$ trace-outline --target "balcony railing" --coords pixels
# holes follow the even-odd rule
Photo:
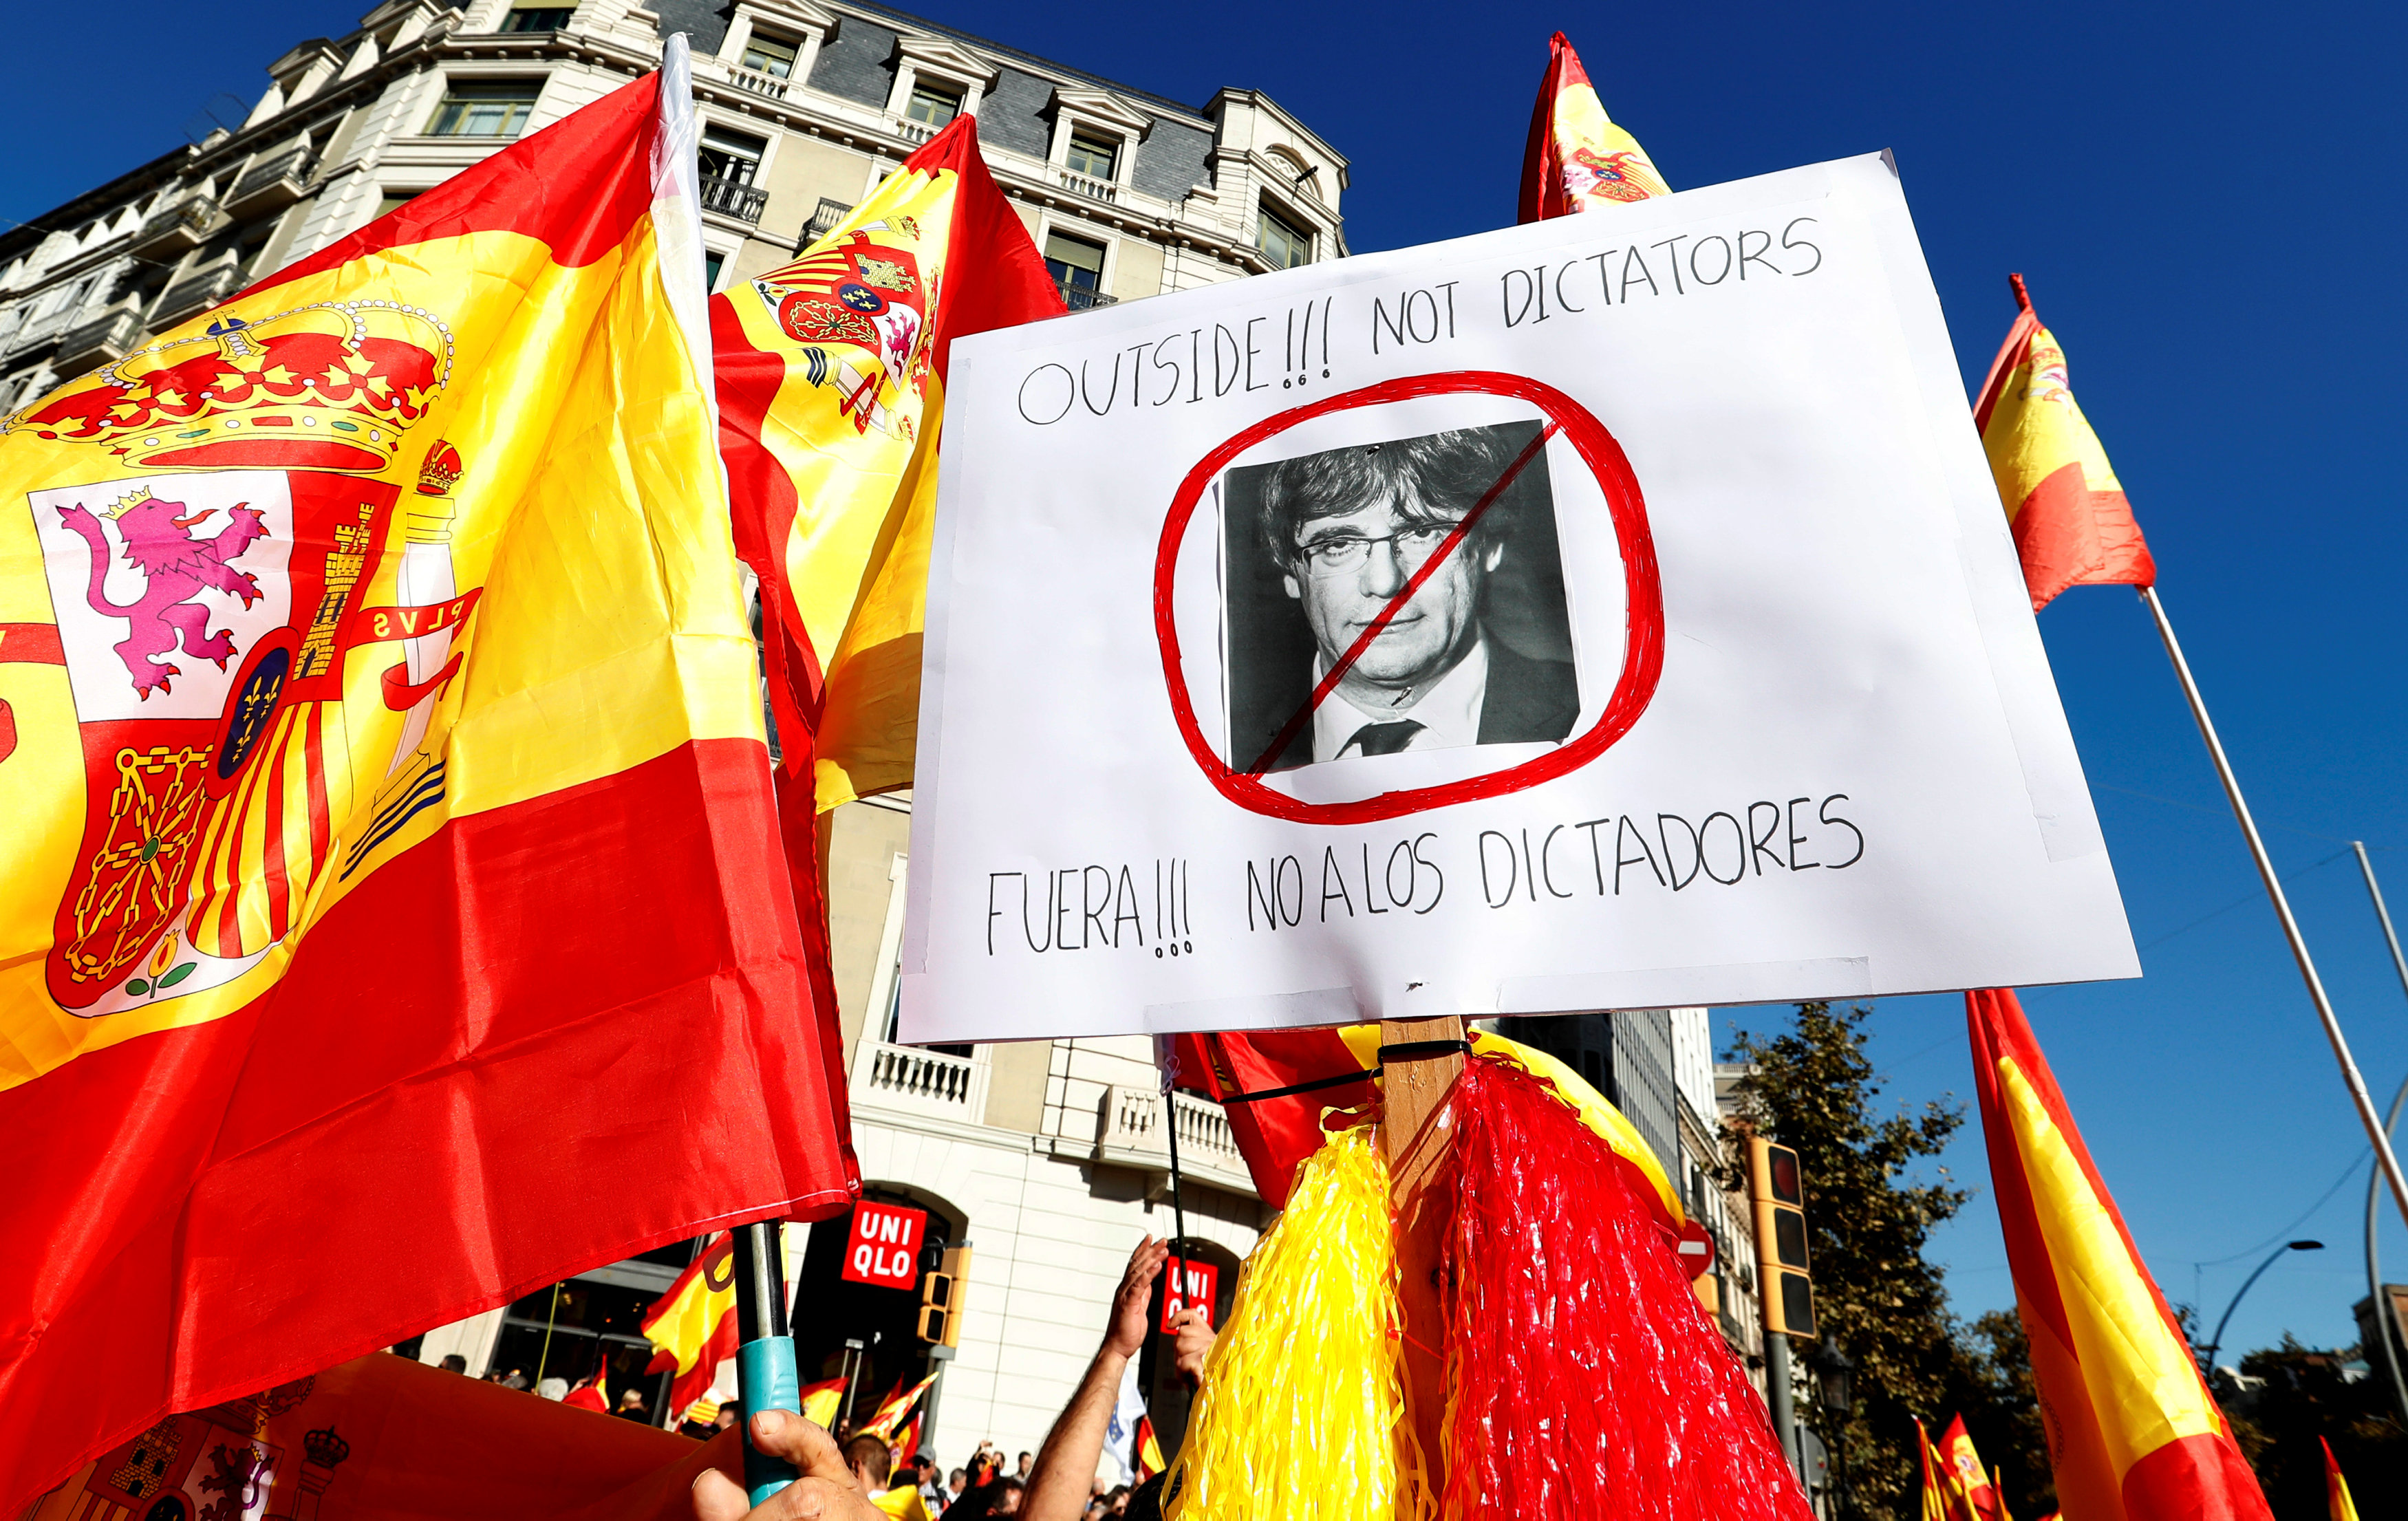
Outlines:
[[[729,80],[738,89],[773,100],[785,99],[791,81],[760,71],[732,65],[727,70]]]
[[[1170,1144],[1164,1128],[1163,1094],[1149,1087],[1113,1085],[1106,1087],[1096,1141],[1099,1158],[1145,1161],[1157,1155],[1167,1170]],[[1177,1128],[1181,1169],[1207,1170],[1243,1179],[1249,1175],[1223,1107],[1184,1093],[1174,1093],[1171,1112]]]
[[[241,175],[225,201],[231,215],[247,216],[265,210],[278,209],[302,197],[313,165],[313,153],[306,143],[267,157]]]
[[[151,324],[162,329],[217,302],[235,290],[240,277],[239,267],[232,263],[221,263],[197,273],[192,274],[168,285],[150,315]]]
[[[766,192],[743,181],[705,176],[700,181],[702,209],[755,224],[759,222],[767,199]]]
[[[939,128],[900,116],[889,116],[890,129],[906,141],[916,145],[926,142],[935,136]]]
[[[854,1104],[945,1117],[974,1124],[983,1121],[991,1067],[983,1060],[863,1039],[855,1054],[851,1091]]]
[[[1116,297],[1090,287],[1076,285],[1065,280],[1056,280],[1056,290],[1068,309],[1075,312],[1116,304]]]
[[[805,227],[804,238],[807,243],[815,243],[832,232],[853,208],[853,205],[822,196],[813,215]]]
[[[120,308],[68,330],[60,339],[55,354],[56,366],[64,371],[79,370],[122,358],[136,346],[144,329],[139,313]]]
[[[131,252],[151,258],[180,253],[199,246],[223,223],[224,218],[215,202],[205,196],[194,196],[155,213],[145,220],[129,247]]]
[[[1056,168],[1056,175],[1060,185],[1073,192],[1108,204],[1116,204],[1120,187],[1114,183],[1077,173],[1067,168]]]

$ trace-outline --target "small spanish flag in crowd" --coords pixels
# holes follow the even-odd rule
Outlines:
[[[944,391],[952,339],[1065,311],[1025,227],[983,165],[975,116],[964,114],[917,151],[838,226],[796,259],[712,298],[718,391],[738,551],[760,577],[771,696],[786,767],[811,786],[822,812],[857,797],[909,785],[914,762],[922,639]]]
[[[1668,194],[1668,185],[1632,136],[1610,119],[1575,50],[1561,32],[1552,36],[1550,61],[1535,105],[1525,161],[1517,221],[1525,222]]]
[[[0,771],[0,1130],[12,1149],[0,1232],[0,1408],[43,1413],[0,1427],[0,1514],[167,1415],[244,1397],[729,1219],[832,1213],[853,1193],[832,1007],[813,1005],[777,822],[752,639],[716,447],[686,51],[673,39],[663,65],[177,329],[0,420],[0,692],[19,732]]]
[[[1963,1521],[2000,1521],[2001,1513],[1997,1492],[1959,1414],[1951,1420],[1941,1447],[1956,1514]]]
[[[2358,1514],[2345,1479],[2327,1440],[2319,1437],[2324,1460],[2329,1521],[2358,1521]]]
[[[2271,1514],[2257,1482],[2098,1173],[2012,990],[1968,992],[1969,1028],[1992,1183],[2040,1397],[2049,1411],[2050,1455],[2059,1503],[2079,1521],[2143,1521],[2178,1516],[2230,1521],[2267,1521]]]
[[[2036,317],[2020,274],[2009,277],[2020,309],[1975,403],[1975,421],[2006,510],[2035,612],[2069,586],[2082,584],[2153,585],[2155,565],[2101,443],[2073,397],[2064,349]]]
[[[1921,1420],[1917,1417],[1915,1424],[1917,1452],[1921,1481],[1920,1499],[1920,1521],[1954,1521],[1955,1513],[1951,1503],[1949,1487],[1943,1476],[1947,1471]]]

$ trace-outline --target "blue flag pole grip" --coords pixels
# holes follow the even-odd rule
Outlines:
[[[737,1302],[738,1397],[744,1456],[744,1480],[751,1503],[757,1506],[793,1483],[799,1475],[793,1463],[755,1448],[749,1417],[757,1411],[777,1409],[799,1413],[799,1379],[788,1319],[780,1229],[776,1221],[736,1227],[733,1231]]]

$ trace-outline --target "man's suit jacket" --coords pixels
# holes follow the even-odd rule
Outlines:
[[[1580,705],[1575,669],[1570,662],[1528,658],[1484,631],[1489,667],[1478,730],[1479,744],[1561,741],[1578,719]],[[1270,771],[1286,770],[1312,763],[1312,726],[1309,722],[1283,751]],[[1310,684],[1300,682],[1274,723],[1283,725],[1310,696]],[[1237,765],[1247,765],[1254,757],[1236,758]],[[1326,701],[1342,701],[1334,692]]]

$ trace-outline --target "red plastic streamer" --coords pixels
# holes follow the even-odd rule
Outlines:
[[[1451,1245],[1449,1459],[1442,1514],[1585,1517],[1607,1521],[1813,1521],[1772,1432],[1765,1407],[1707,1315],[1623,1169],[1571,1109],[1531,1077],[1495,1062],[1469,1062],[1455,1096],[1458,1201]]]

